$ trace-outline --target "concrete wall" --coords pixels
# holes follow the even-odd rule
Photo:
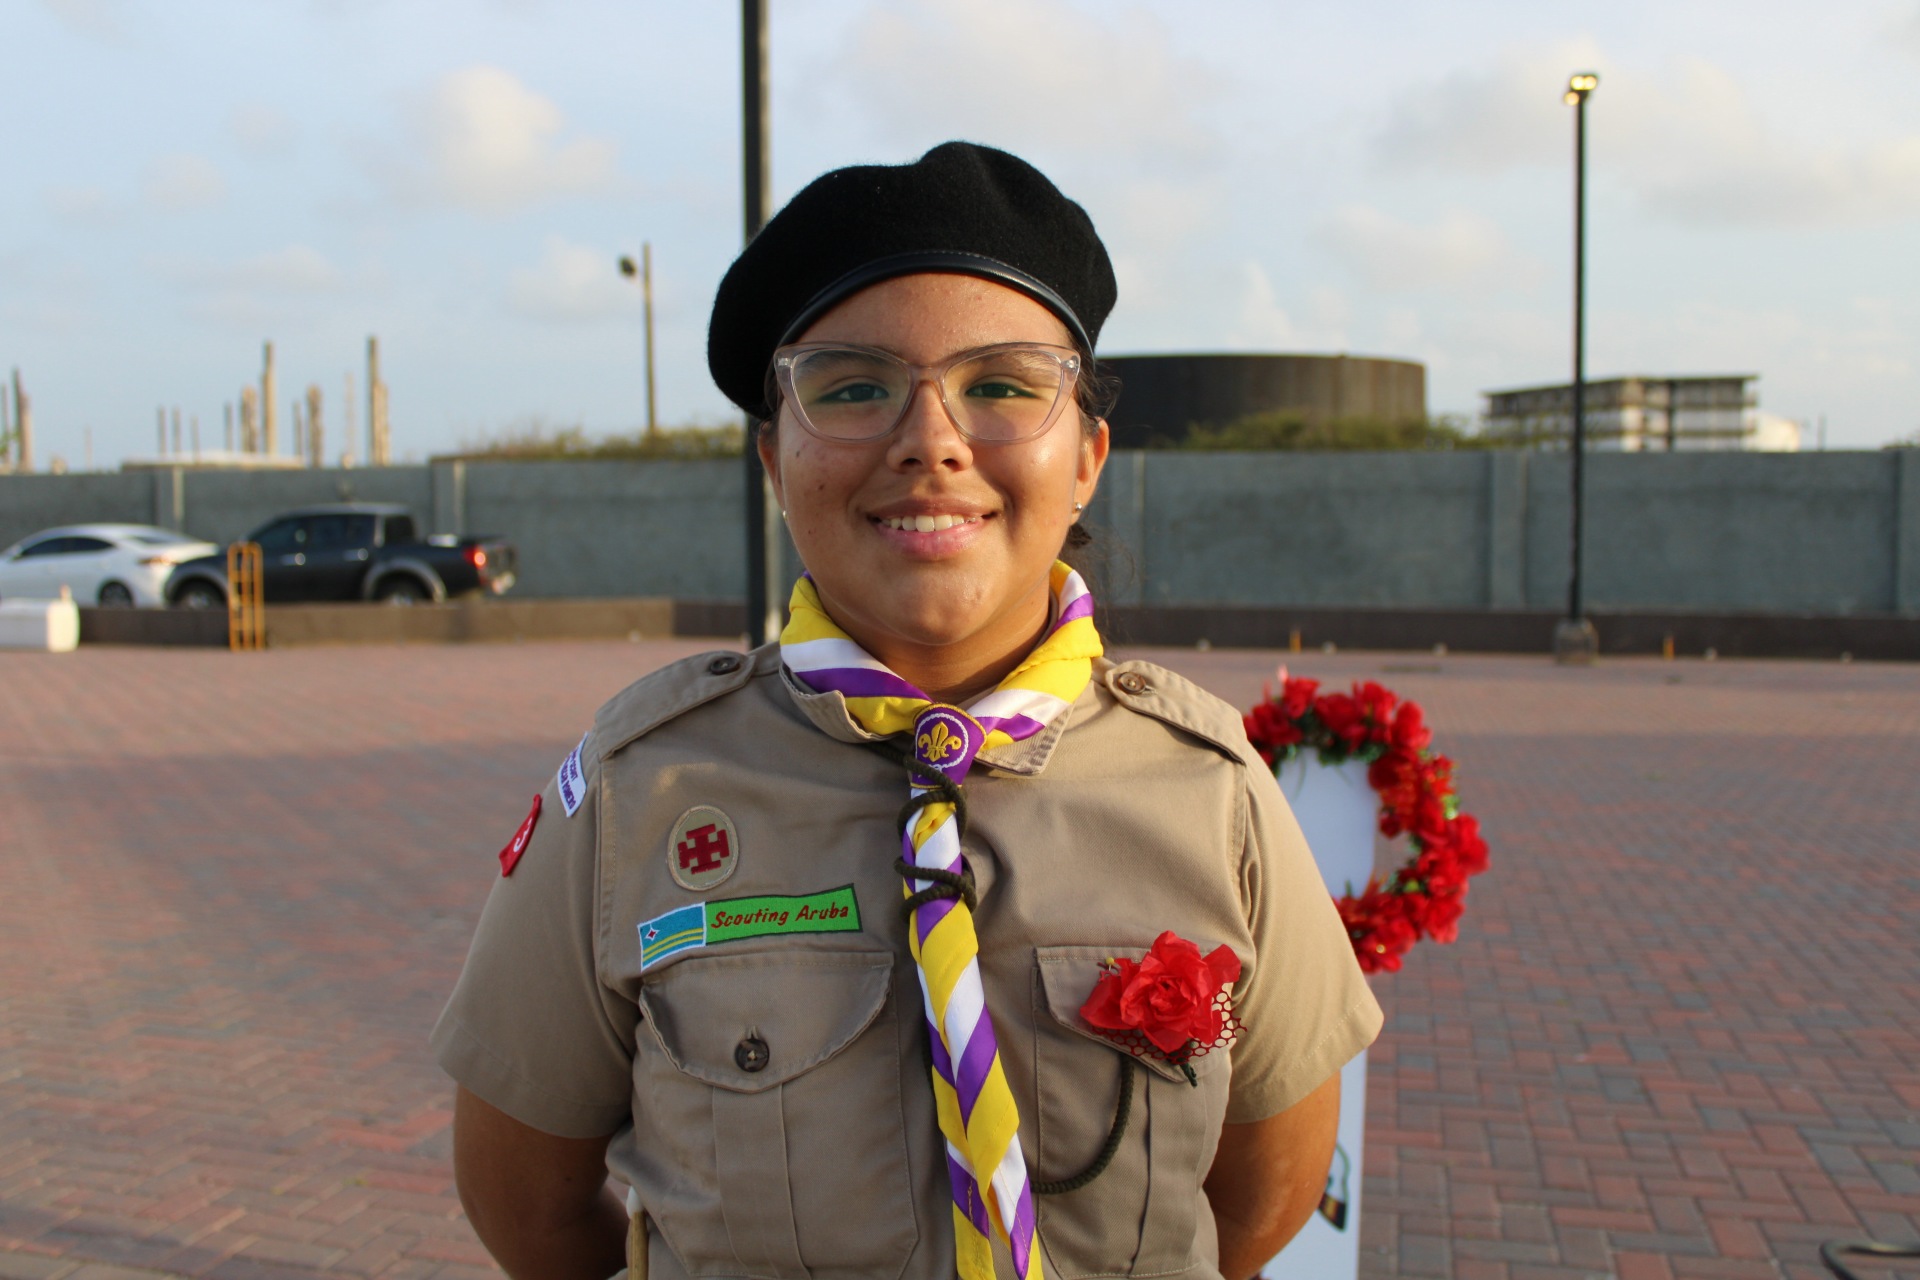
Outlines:
[[[744,508],[740,462],[732,460],[595,464],[540,462],[465,465],[464,529],[503,534],[517,542],[521,583],[514,593],[536,596],[646,595],[691,598],[744,596]]]
[[[1100,566],[1105,599],[1129,606],[1291,606],[1303,608],[1550,609],[1564,607],[1569,562],[1567,457],[1520,453],[1245,454],[1115,451],[1089,516],[1112,548]],[[106,519],[164,523],[224,543],[290,506],[349,498],[408,502],[432,530],[505,534],[520,547],[519,597],[667,596],[685,599],[739,599],[744,593],[741,466],[739,462],[443,463],[422,467],[268,473],[171,472],[0,477],[0,546],[48,525]],[[1920,452],[1789,454],[1594,454],[1588,461],[1586,605],[1593,610],[1920,616]]]

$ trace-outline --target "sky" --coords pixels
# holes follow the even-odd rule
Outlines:
[[[1121,295],[1100,352],[1344,352],[1423,361],[1431,412],[1477,415],[1485,390],[1567,380],[1571,370],[1572,112],[1559,97],[1572,71],[1601,75],[1589,106],[1588,375],[1754,373],[1763,410],[1825,427],[1828,448],[1876,448],[1920,428],[1920,0],[1615,0],[1605,5],[1533,0],[1314,4],[1258,0],[769,0],[774,199],[842,163],[903,162],[948,137],[1000,145],[1031,159],[1090,211],[1115,260]],[[721,0],[0,0],[0,369],[18,368],[34,404],[38,456],[103,467],[155,451],[155,408],[178,406],[216,447],[224,408],[259,371],[262,341],[275,342],[281,400],[322,387],[330,453],[340,449],[347,378],[364,435],[364,342],[380,336],[396,458],[422,458],[532,423],[628,432],[645,420],[641,298],[615,264],[648,240],[654,253],[660,418],[715,424],[732,412],[705,372],[706,311],[741,233],[739,7]]]

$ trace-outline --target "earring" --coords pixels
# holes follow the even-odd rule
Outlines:
[[[1073,505],[1073,510],[1076,515],[1084,511],[1085,507],[1083,503],[1076,501]]]

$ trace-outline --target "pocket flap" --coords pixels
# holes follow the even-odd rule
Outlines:
[[[740,1093],[757,1093],[774,1087],[832,1058],[872,1025],[889,996],[894,959],[890,953],[807,950],[724,956],[696,955],[679,961],[642,983],[639,1002],[644,1022],[676,1069],[710,1084]],[[758,1071],[745,1066],[762,1060]]]
[[[1123,957],[1137,961],[1147,954],[1146,946],[1075,946],[1036,947],[1039,977],[1049,1010],[1057,1023],[1124,1056],[1135,1056],[1149,1069],[1166,1078],[1186,1083],[1186,1075],[1177,1067],[1154,1054],[1133,1055],[1128,1048],[1117,1044],[1086,1022],[1079,1012],[1089,997],[1099,977],[1101,964],[1110,958]],[[1197,1077],[1203,1077],[1218,1067],[1228,1054],[1223,1050],[1216,1050],[1189,1062]]]

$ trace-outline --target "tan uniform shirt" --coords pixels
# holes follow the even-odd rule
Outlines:
[[[935,1117],[922,997],[905,936],[896,815],[907,795],[906,773],[849,720],[840,694],[805,690],[767,647],[749,655],[704,655],[641,679],[601,709],[571,771],[547,785],[537,826],[512,876],[496,880],[458,986],[432,1037],[438,1060],[463,1086],[528,1125],[562,1136],[614,1135],[607,1159],[652,1220],[651,1277],[951,1278],[955,1268],[946,1150]],[[1070,1178],[1094,1159],[1111,1125],[1125,1057],[1078,1018],[1106,956],[1139,956],[1166,929],[1203,947],[1229,945],[1244,963],[1232,996],[1245,1029],[1235,1047],[1196,1060],[1197,1088],[1162,1062],[1137,1071],[1132,1123],[1110,1167],[1086,1188],[1035,1202],[1050,1277],[1217,1275],[1215,1224],[1201,1188],[1223,1123],[1261,1120],[1297,1102],[1375,1038],[1382,1019],[1275,779],[1247,745],[1238,712],[1175,674],[1143,662],[1103,662],[1071,713],[1034,739],[981,754],[969,778],[966,855],[977,880],[981,971],[1033,1178]]]

